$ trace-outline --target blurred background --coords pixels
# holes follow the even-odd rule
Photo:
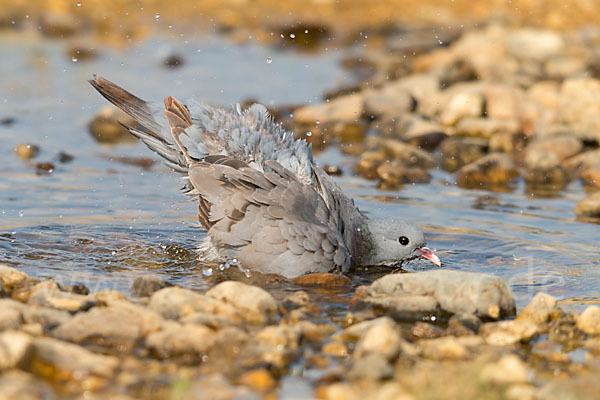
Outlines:
[[[183,101],[190,98],[225,107],[240,102],[244,107],[257,101],[267,105],[276,120],[313,145],[318,159],[369,216],[401,215],[419,222],[449,268],[487,272],[508,278],[521,306],[539,290],[549,292],[570,308],[598,301],[600,255],[597,244],[599,199],[594,193],[599,175],[600,75],[600,3],[595,1],[521,0],[336,1],[330,0],[278,1],[243,1],[13,0],[0,7],[0,260],[34,275],[85,283],[94,290],[109,287],[128,292],[132,279],[149,271],[178,284],[198,288],[209,287],[213,269],[196,263],[193,250],[203,233],[196,228],[195,206],[179,193],[180,181],[151,153],[123,130],[117,122],[132,123],[93,91],[87,80],[99,73],[144,99],[159,102],[169,94]],[[406,270],[428,268],[415,261]]]

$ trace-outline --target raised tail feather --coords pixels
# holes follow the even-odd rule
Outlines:
[[[171,136],[171,131],[165,120],[160,108],[148,103],[108,80],[98,75],[94,75],[93,79],[89,80],[90,84],[104,97],[113,104],[136,120],[145,130],[137,129],[133,127],[125,126],[129,132],[141,140],[153,151],[165,159],[166,165],[178,172],[183,173],[187,173],[187,169],[189,162],[185,149],[176,145]],[[181,103],[177,102],[184,108]]]

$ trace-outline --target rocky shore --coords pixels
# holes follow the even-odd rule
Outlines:
[[[0,399],[131,399],[135,398],[204,399],[263,399],[286,398],[350,399],[369,398],[379,399],[464,398],[495,399],[560,399],[567,392],[573,398],[589,398],[599,390],[596,376],[600,371],[600,307],[590,306],[582,314],[562,311],[552,296],[539,292],[515,318],[515,302],[509,289],[503,280],[489,275],[445,270],[387,275],[366,286],[355,288],[353,297],[340,306],[339,318],[323,318],[314,293],[336,287],[302,286],[278,300],[262,288],[238,281],[224,281],[203,293],[169,285],[153,277],[137,279],[129,296],[109,290],[88,294],[85,287],[63,287],[58,282],[30,277],[3,264],[0,268],[1,295],[0,306]]]

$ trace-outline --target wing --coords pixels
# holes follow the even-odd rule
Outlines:
[[[228,160],[214,157],[218,161],[208,160],[192,164],[189,171],[190,182],[209,206],[207,217],[208,232],[213,244],[221,254],[230,259],[237,259],[244,265],[255,270],[276,273],[291,277],[310,272],[326,272],[338,268],[345,273],[351,265],[350,254],[344,243],[339,227],[322,198],[311,186],[303,184],[290,172],[274,161],[267,162],[272,172],[263,173],[247,166],[240,166],[238,160]]]

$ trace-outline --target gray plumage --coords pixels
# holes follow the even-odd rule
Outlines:
[[[417,226],[398,219],[368,220],[355,205],[314,161],[311,148],[304,140],[294,140],[293,135],[274,123],[264,106],[256,104],[243,112],[239,106],[230,111],[190,101],[185,106],[171,97],[166,98],[164,107],[144,101],[102,77],[96,76],[90,82],[104,97],[137,120],[144,129],[127,128],[163,159],[168,166],[184,175],[187,194],[198,198],[198,219],[209,234],[199,247],[201,260],[222,262],[234,260],[253,270],[293,277],[312,272],[348,271],[352,265],[397,265],[406,260],[422,255],[439,265],[439,259],[426,247],[423,233]]]

